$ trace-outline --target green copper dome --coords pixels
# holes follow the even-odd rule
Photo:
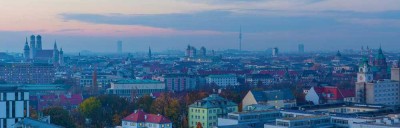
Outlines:
[[[375,59],[379,60],[380,59],[385,59],[385,57],[381,48],[381,46],[378,51],[378,53],[375,57]]]

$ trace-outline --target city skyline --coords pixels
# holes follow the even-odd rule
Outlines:
[[[381,1],[367,0],[354,0],[344,3],[339,0],[258,0],[249,2],[241,0],[231,1],[222,0],[216,1],[186,1],[178,0],[156,1],[129,1],[125,0],[113,1],[102,0],[98,1],[81,1],[77,0],[67,1],[57,1],[42,0],[38,1],[3,1],[4,4],[0,5],[0,11],[13,13],[3,13],[0,17],[7,20],[0,21],[0,46],[0,51],[18,52],[22,54],[25,38],[33,34],[43,36],[44,47],[51,47],[55,39],[68,52],[79,52],[83,50],[88,50],[96,52],[114,52],[115,42],[121,39],[124,43],[124,51],[146,51],[149,45],[154,51],[175,50],[183,50],[188,44],[198,47],[203,46],[213,50],[239,49],[238,37],[241,26],[243,35],[242,44],[243,50],[261,51],[269,48],[278,47],[283,51],[296,51],[298,43],[304,44],[308,51],[338,49],[357,49],[368,44],[371,48],[378,47],[380,43],[386,51],[397,50],[399,37],[397,33],[400,32],[400,6],[397,0],[385,0]]]

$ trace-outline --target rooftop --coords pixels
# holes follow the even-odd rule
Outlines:
[[[329,116],[325,115],[315,115],[311,116],[304,116],[290,117],[280,119],[282,120],[287,120],[291,121],[296,120],[305,120],[309,119],[324,118],[329,118]]]
[[[152,80],[142,80],[130,79],[127,79],[123,80],[119,80],[113,83],[118,84],[154,84],[161,83],[163,82]]]

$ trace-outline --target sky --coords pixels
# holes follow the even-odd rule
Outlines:
[[[66,52],[78,52],[84,50],[99,52],[116,52],[118,39],[123,41],[123,52],[145,52],[150,46],[153,51],[176,50],[184,50],[187,45],[198,47],[204,46],[209,50],[239,49],[239,30],[242,29],[243,36],[242,45],[243,50],[252,50],[261,51],[273,47],[279,47],[280,51],[297,51],[297,44],[304,44],[306,51],[352,49],[359,49],[363,46],[369,46],[376,49],[380,44],[384,50],[391,51],[400,50],[400,0],[0,0],[0,51],[17,52],[22,52],[26,37],[33,35],[42,35],[44,49],[52,47],[54,42]]]

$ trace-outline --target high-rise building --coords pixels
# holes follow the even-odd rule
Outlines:
[[[201,47],[200,52],[200,54],[202,57],[206,57],[207,51],[206,53],[206,48],[205,47]]]
[[[212,128],[217,126],[218,122],[218,118],[222,117],[226,117],[228,113],[233,112],[237,112],[238,110],[238,105],[235,103],[219,96],[218,94],[212,94],[207,97],[201,100],[197,101],[189,106],[189,115],[188,113],[189,121],[188,119],[189,127],[196,127],[199,122],[203,128]]]
[[[272,49],[272,55],[273,57],[277,57],[279,53],[279,49],[276,47]]]
[[[117,44],[117,51],[120,55],[123,51],[122,50],[122,41],[118,41]]]
[[[19,121],[23,120],[25,118],[29,117],[29,112],[30,114],[29,107],[29,92],[23,90],[19,90],[15,87],[1,87],[0,90],[0,127],[3,128],[13,128],[15,124]]]
[[[300,53],[304,53],[304,44],[299,44],[298,47],[298,52]]]
[[[192,58],[197,56],[197,49],[195,47],[188,45],[187,49],[186,50],[186,54],[185,52],[186,56],[187,57],[191,57]]]
[[[152,57],[152,52],[150,47],[149,46],[148,54],[148,58],[151,59]]]
[[[239,51],[242,51],[242,30],[240,26],[239,39]]]

